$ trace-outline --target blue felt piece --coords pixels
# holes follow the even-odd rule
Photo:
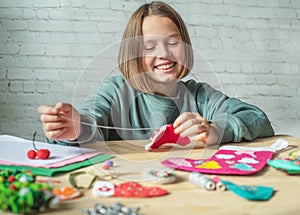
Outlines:
[[[243,186],[237,185],[231,182],[222,180],[220,181],[224,184],[225,184],[227,189],[231,191],[240,196],[249,200],[258,201],[264,201],[269,199],[272,197],[274,190],[272,187],[258,186]]]

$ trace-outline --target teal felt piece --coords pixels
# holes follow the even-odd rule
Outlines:
[[[268,166],[269,165],[276,169],[281,170],[289,174],[300,174],[300,162],[296,160],[284,159],[277,159],[273,160],[269,160],[268,162]]]
[[[269,199],[272,197],[274,190],[272,187],[258,186],[243,186],[237,185],[231,182],[223,180],[220,181],[224,184],[225,184],[227,189],[231,191],[237,195],[247,199],[249,200],[258,201],[264,201]]]

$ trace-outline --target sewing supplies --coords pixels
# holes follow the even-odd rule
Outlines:
[[[167,167],[175,169],[188,171],[193,172],[197,172],[215,174],[225,174],[244,175],[248,175],[256,173],[262,170],[266,165],[268,160],[272,158],[272,157],[275,152],[285,148],[288,146],[288,141],[283,139],[278,139],[275,143],[268,147],[246,147],[230,145],[226,145],[219,148],[210,158],[202,159],[176,158],[169,158],[163,161],[162,160],[162,164]]]
[[[35,176],[31,172],[27,170],[17,171],[11,171],[7,169],[0,172],[0,209],[5,211],[9,211],[13,213],[30,214],[44,210],[50,208],[56,207],[58,203],[58,199],[52,193],[52,187],[47,183],[37,183],[35,180]]]
[[[37,149],[35,145],[35,139],[37,132],[36,130],[33,135],[33,140],[32,142],[34,150],[32,149],[27,152],[27,157],[30,159],[35,159],[37,157],[40,159],[45,160],[43,159],[48,159],[50,155],[50,151],[47,149]]]
[[[81,197],[83,194],[80,190],[73,188],[69,186],[65,186],[67,187],[57,188],[53,188],[52,192],[53,192],[54,195],[59,198],[60,201],[64,201],[73,199]]]
[[[183,146],[185,146],[191,142],[191,140],[187,137],[182,137],[178,134],[175,134],[173,124],[166,124],[168,125],[164,125],[159,128],[152,134],[150,138],[150,142],[146,145],[144,146],[145,150],[149,150],[158,148],[163,145],[166,144],[170,143],[177,144]],[[79,123],[85,125],[91,126],[92,127],[109,129],[122,130],[134,131],[149,130],[153,130],[153,128],[129,128],[117,127],[100,125],[96,125],[80,121]],[[70,121],[76,122],[76,121],[65,116],[61,114],[60,117]]]
[[[218,190],[225,191],[226,189],[226,188],[225,184],[221,182],[221,180],[218,176],[214,176],[213,175],[212,180],[215,184],[216,186],[216,190]]]
[[[140,215],[139,210],[141,209],[138,207],[126,207],[122,204],[118,202],[114,203],[110,206],[106,206],[97,202],[94,206],[94,208],[85,208],[80,211],[85,215],[106,215],[110,214],[111,215]]]
[[[105,160],[105,164],[101,167],[105,170],[108,170],[113,167],[113,161],[112,160],[108,160],[106,162]]]
[[[170,124],[162,126],[153,133],[150,138],[150,142],[146,145],[145,146],[145,150],[155,149],[165,144],[170,143],[178,144],[179,145],[184,146],[190,143],[191,142],[189,138],[187,137],[182,137],[178,134],[175,134],[173,124]]]
[[[272,197],[274,190],[272,187],[260,186],[244,186],[238,185],[228,181],[222,180],[221,181],[224,185],[225,183],[226,188],[234,193],[239,196],[245,198],[249,200],[256,201],[263,201],[268,200]]]
[[[165,168],[149,168],[142,172],[142,178],[151,182],[158,184],[170,184],[176,182],[177,178],[175,174],[172,170]]]
[[[119,130],[137,131],[144,130],[151,130],[154,128],[131,128],[115,127],[111,126],[97,125],[92,124],[88,123],[75,120],[69,118],[61,114],[60,113],[60,117],[61,117],[69,121],[78,122],[83,125],[86,125],[91,127],[100,128],[110,129]]]
[[[206,190],[210,191],[215,190],[216,186],[214,181],[209,178],[198,172],[193,172],[189,174],[189,181],[194,184],[203,188]]]
[[[300,152],[299,150],[295,150],[295,151],[290,152],[288,157],[287,158],[283,158],[271,160],[268,160],[268,165],[271,166],[276,169],[284,172],[291,175],[300,174]]]
[[[182,137],[178,134],[175,134],[173,124],[166,124],[168,125],[164,125],[159,128],[151,135],[150,139],[150,143],[144,146],[145,150],[149,150],[153,149],[158,148],[162,145],[170,143],[178,144],[179,145],[184,146],[190,143],[192,141],[187,137]],[[109,129],[122,130],[134,131],[145,130],[153,130],[153,128],[129,128],[117,127],[100,125],[96,125],[80,121],[79,123],[85,125],[91,126],[92,127]],[[70,121],[74,121],[75,123],[75,120],[69,118],[63,115],[59,116],[63,118]]]

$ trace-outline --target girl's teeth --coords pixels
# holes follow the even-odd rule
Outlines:
[[[171,64],[162,65],[157,67],[159,69],[163,70],[171,68],[174,64],[175,63],[171,63]]]

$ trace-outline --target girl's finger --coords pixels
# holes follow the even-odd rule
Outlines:
[[[209,131],[209,127],[207,125],[203,124],[196,124],[192,126],[184,130],[184,131],[180,133],[180,136],[185,137],[189,137],[201,134],[202,133],[207,132]]]
[[[197,135],[190,137],[191,141],[203,141],[204,144],[206,144],[208,136],[209,135],[208,132],[204,132],[202,133],[201,133]]]
[[[67,128],[63,128],[63,129],[52,130],[48,132],[45,132],[45,135],[49,138],[54,140],[63,139],[65,138],[62,138],[63,134],[67,131]]]
[[[66,128],[67,128],[67,123],[65,122],[46,122],[48,123],[43,123],[43,130],[47,132],[48,132],[61,129]]]

